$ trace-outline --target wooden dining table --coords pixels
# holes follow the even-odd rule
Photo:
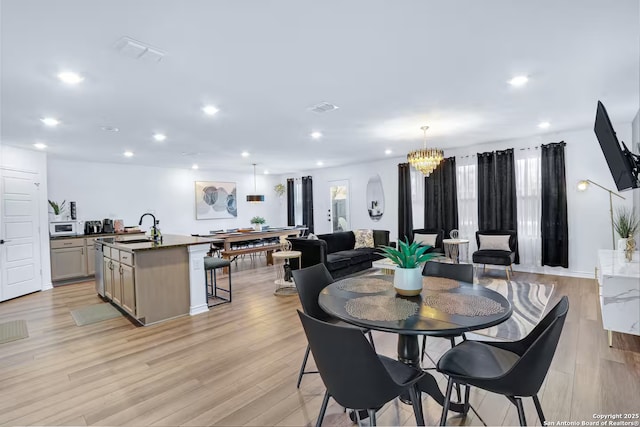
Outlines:
[[[419,335],[442,336],[459,336],[466,332],[487,328],[503,322],[512,315],[512,307],[508,300],[500,294],[483,286],[447,279],[431,277],[423,277],[423,289],[420,295],[412,297],[397,295],[393,287],[393,276],[385,275],[370,275],[343,279],[335,282],[324,288],[319,296],[319,304],[325,312],[346,322],[368,329],[398,334],[397,359],[401,362],[420,369],[420,353],[418,339]],[[444,402],[444,396],[435,379],[430,373],[426,372],[425,378],[420,383],[421,389],[435,399],[441,406]],[[452,403],[449,409],[458,412],[464,412],[464,405]],[[404,403],[411,403],[407,399],[403,398]]]

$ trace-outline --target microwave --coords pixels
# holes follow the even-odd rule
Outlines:
[[[50,223],[50,236],[70,236],[78,234],[77,225],[78,225],[77,221],[55,221]]]

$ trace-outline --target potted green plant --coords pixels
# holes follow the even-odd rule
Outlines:
[[[640,229],[640,221],[638,217],[635,213],[635,209],[629,209],[626,207],[621,207],[616,209],[616,214],[614,218],[614,227],[620,238],[617,245],[618,250],[625,250],[628,239],[633,239],[635,235]]]
[[[254,216],[256,217],[251,218],[250,223],[253,224],[255,230],[257,231],[261,231],[262,227],[262,225],[266,223],[266,220],[262,217],[258,216]]]
[[[422,245],[417,242],[409,244],[408,241],[398,241],[398,248],[387,246],[380,246],[383,255],[394,263],[397,267],[394,273],[394,287],[397,293],[404,296],[414,296],[420,294],[422,287],[422,265],[427,261],[433,258],[435,254],[429,253],[425,253],[432,247],[427,245]]]
[[[48,200],[48,202],[51,207],[53,211],[54,217],[54,221],[60,221],[61,219],[61,214],[65,206],[67,200],[63,200],[63,202],[59,204],[57,202],[50,200]]]

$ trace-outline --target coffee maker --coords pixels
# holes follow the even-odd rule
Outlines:
[[[102,232],[105,233],[114,233],[114,223],[112,219],[104,219],[103,221],[102,228]]]

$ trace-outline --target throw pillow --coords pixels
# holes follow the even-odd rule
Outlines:
[[[511,252],[509,245],[509,235],[487,235],[479,234],[480,246],[479,250],[498,250]]]
[[[309,233],[309,235],[307,237],[308,240],[319,240],[317,236],[315,234],[311,233]]]
[[[363,248],[375,248],[373,236],[373,231],[369,229],[370,230],[354,230],[353,232],[355,236],[355,244],[354,249]]]
[[[422,245],[426,245],[430,246],[435,247],[438,234],[427,234],[415,233],[414,236],[414,242],[417,242]]]

